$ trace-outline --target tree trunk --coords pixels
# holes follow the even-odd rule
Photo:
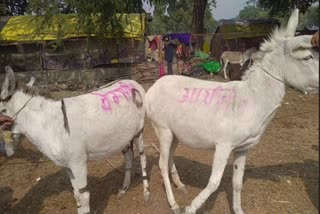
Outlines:
[[[192,23],[192,33],[199,34],[203,34],[205,33],[204,26],[204,17],[205,11],[207,4],[207,0],[194,0],[193,16]],[[197,50],[202,46],[203,38],[203,37],[199,35],[197,36],[196,37],[196,42],[195,49]]]
[[[192,23],[192,32],[198,34],[206,33],[204,31],[204,19],[205,11],[207,4],[207,0],[194,0],[193,16]]]

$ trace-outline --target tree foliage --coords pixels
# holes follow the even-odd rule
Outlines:
[[[247,5],[241,10],[240,11],[238,16],[237,19],[263,19],[270,18],[268,12],[269,11],[261,10],[263,9],[257,7],[253,5]]]
[[[260,8],[267,10],[269,10],[270,15],[275,15],[279,16],[284,17],[288,16],[294,8],[298,8],[302,14],[307,12],[309,7],[311,7],[313,3],[318,2],[318,0],[272,0],[274,1],[267,0],[248,0],[248,3],[252,3],[259,7]]]
[[[43,24],[49,24],[54,16],[60,14],[77,13],[79,20],[79,27],[84,30],[89,34],[93,33],[99,36],[103,36],[107,32],[112,30],[115,35],[121,36],[122,29],[115,15],[117,13],[144,13],[142,0],[89,0],[91,1],[83,0],[0,0],[0,13],[3,15],[22,15],[26,14],[39,15],[46,17],[37,30],[41,31]],[[150,0],[151,4],[156,4],[156,8],[155,15],[152,22],[146,25],[150,25],[149,30],[150,33],[185,32],[202,33],[205,31],[212,32],[215,28],[217,24],[212,15],[210,9],[215,6],[216,0]],[[164,14],[166,8],[168,8],[169,17]]]
[[[5,1],[4,0],[0,0],[0,16],[5,16],[7,11]]]
[[[319,7],[317,6],[314,6],[310,7],[306,13],[304,18],[304,22],[305,26],[310,26],[308,27],[315,26],[319,26]]]
[[[282,24],[286,24],[290,15],[290,13],[289,12],[286,16],[273,14],[269,12],[269,11],[255,5],[251,5],[249,4],[243,8],[239,13],[239,14],[236,19],[260,19],[271,18],[278,19]],[[297,29],[301,29],[306,26],[310,27],[315,26],[319,26],[319,10],[318,6],[310,6],[304,14],[300,14],[299,20],[300,19]]]
[[[75,12],[79,15],[80,21],[80,25],[87,29],[88,33],[93,32],[93,23],[92,14],[99,14],[98,18],[95,16],[95,23],[98,23],[98,32],[94,32],[96,35],[102,35],[111,29],[121,35],[121,30],[114,15],[116,13],[143,13],[142,4],[142,0],[93,0],[89,1],[85,0],[29,0],[28,13],[39,14],[47,17],[48,21],[54,14]],[[157,5],[156,10],[157,17],[152,25],[160,25],[159,21],[163,21],[169,27],[163,26],[158,26],[159,28],[152,30],[154,32],[158,31],[192,32],[199,33],[204,31],[204,28],[211,29],[211,25],[214,25],[214,20],[209,10],[211,6],[215,6],[215,0],[150,0],[150,2]],[[170,18],[163,15],[166,7],[168,7]],[[181,23],[178,25],[174,23]]]
[[[154,15],[152,22],[147,23],[148,29],[148,34],[153,34],[178,33],[188,33],[193,32],[192,27],[193,7],[191,7],[193,0],[180,0],[171,6],[167,3],[161,2],[156,2],[155,10]],[[209,7],[207,7],[204,14],[204,28],[208,32],[213,32],[217,26],[217,22],[213,17]],[[168,17],[165,12],[167,7]]]
[[[0,16],[5,16],[10,15],[8,16],[17,15],[21,15],[25,14],[28,3],[27,0],[0,0]]]
[[[53,16],[58,14],[75,13],[78,15],[79,25],[80,28],[84,29],[87,34],[93,33],[101,37],[112,30],[113,34],[121,37],[122,33],[122,29],[117,17],[116,18],[115,14],[120,13],[141,13],[143,12],[141,0],[124,0],[120,1],[116,0],[93,0],[89,1],[85,0],[29,0],[29,3],[27,12],[30,14],[41,15],[45,17],[45,22],[50,23]]]

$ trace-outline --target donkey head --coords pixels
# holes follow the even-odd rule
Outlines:
[[[252,54],[258,52],[258,49],[256,47],[252,47],[250,48],[245,50],[242,54],[242,61],[241,59],[240,64],[241,68],[244,64],[246,62],[249,60],[251,60],[251,58]]]
[[[8,115],[11,116],[13,112],[8,112],[8,106],[11,98],[15,92],[17,88],[17,83],[15,79],[14,73],[11,67],[7,66],[5,67],[6,73],[5,78],[3,84],[2,82],[0,97],[1,100],[0,105],[0,113],[4,114],[9,113]],[[0,153],[10,157],[14,154],[14,150],[19,141],[21,135],[19,131],[14,124],[13,126],[10,133],[10,131],[6,131],[0,130],[2,135],[2,139],[0,139]],[[27,87],[31,87],[34,83],[35,79],[32,77],[30,81],[26,85]]]
[[[13,100],[16,102],[11,102],[12,99],[11,99],[15,92],[20,91],[33,96],[36,95],[40,95],[39,89],[33,86],[33,85],[35,81],[35,77],[31,77],[30,81],[26,84],[20,85],[16,80],[14,72],[11,67],[7,66],[5,68],[6,72],[4,80],[1,86],[0,101],[0,112],[4,113],[3,112],[5,108],[6,109],[9,110],[8,106],[11,106],[10,110],[15,111],[17,107],[18,108],[23,104],[24,104],[26,98],[19,98]],[[7,112],[10,117],[14,112]]]
[[[318,92],[319,86],[319,54],[312,49],[312,43],[311,45],[312,36],[307,35],[294,37],[296,28],[298,24],[299,9],[295,9],[290,17],[286,28],[280,30],[276,29],[269,39],[269,40],[262,44],[260,48],[264,55],[262,62],[263,67],[271,71],[277,78],[281,78],[288,84],[302,91],[313,92]]]

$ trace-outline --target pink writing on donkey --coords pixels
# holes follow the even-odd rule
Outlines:
[[[216,88],[184,88],[185,92],[183,96],[179,101],[179,102],[184,103],[188,103],[193,104],[198,102],[199,101],[209,105],[210,105],[215,97],[217,100],[216,104],[219,104],[224,103],[233,102],[235,97],[235,93],[234,89],[225,89],[220,86]]]
[[[222,88],[220,85],[219,87],[213,88],[184,88],[184,93],[182,97],[178,100],[180,103],[187,104],[191,104],[202,103],[206,105],[211,105],[212,103],[216,104],[220,106],[225,106],[227,110],[229,106],[230,108],[234,102],[236,94],[235,95],[235,90],[232,88]],[[243,104],[247,103],[245,99],[244,99],[240,102]],[[215,103],[213,102],[215,99]]]
[[[119,104],[121,98],[125,98],[128,101],[130,101],[132,94],[132,90],[134,87],[133,85],[120,82],[119,81],[120,86],[114,89],[103,94],[94,93],[94,92],[90,94],[96,95],[101,97],[102,107],[103,110],[107,112],[113,111],[112,110],[110,102],[111,98],[112,99],[114,103]]]

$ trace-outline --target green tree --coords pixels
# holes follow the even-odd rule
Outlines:
[[[13,15],[31,14],[36,15],[40,15],[44,17],[43,22],[38,26],[40,33],[43,28],[43,24],[51,23],[53,17],[58,14],[76,13],[79,19],[79,27],[85,30],[88,34],[93,33],[102,36],[111,30],[117,35],[121,36],[122,29],[115,15],[117,13],[143,13],[142,0],[93,0],[89,1],[85,0],[3,0],[6,4],[6,11],[9,11]],[[167,4],[169,8],[170,17],[164,17],[160,16],[154,19],[154,25],[160,27],[152,31],[157,32],[170,31],[181,32],[186,32],[203,33],[205,28],[209,31],[215,25],[215,21],[209,11],[210,7],[215,6],[215,0],[149,0],[153,3],[155,3],[161,7],[157,9],[159,15],[161,9],[163,12]],[[2,13],[4,13],[4,8],[2,5]],[[164,21],[164,23],[160,25],[160,21]],[[183,1],[186,5],[181,5]],[[1,8],[1,1],[0,3],[0,10]]]
[[[209,7],[207,7],[205,12],[204,21],[204,25],[206,32],[211,33],[209,32],[214,32],[216,29],[218,25],[218,23],[214,18],[212,13]]]
[[[79,22],[79,27],[85,30],[86,33],[89,34],[93,33],[97,35],[102,37],[108,32],[112,31],[114,35],[121,36],[122,34],[122,29],[117,17],[114,15],[117,13],[141,13],[143,12],[141,0],[91,0],[92,1],[83,0],[29,0],[29,3],[27,12],[30,14],[41,15],[45,18],[43,23],[39,26],[40,30],[42,24],[46,24],[50,23],[54,15],[65,13],[76,12]]]
[[[292,9],[288,7],[286,12],[280,10],[280,8],[278,12],[274,11],[272,13],[272,8],[263,7],[261,3],[261,0],[252,0],[247,2],[247,6],[239,12],[239,14],[237,18],[244,19],[252,19],[267,18],[271,18],[278,19],[281,23],[282,24],[287,24],[290,15],[292,11]],[[297,29],[300,30],[304,27],[307,26],[319,26],[319,10],[318,5],[316,6],[312,6],[308,7],[306,11],[303,12],[305,13],[300,13],[299,22]],[[281,2],[285,2],[287,1],[283,1]]]
[[[28,3],[27,0],[0,0],[0,16],[4,16],[11,15],[9,16],[16,15],[23,15],[25,14]]]
[[[295,7],[299,9],[301,13],[306,13],[309,7],[311,7],[313,3],[318,2],[318,0],[272,0],[274,1],[266,0],[248,0],[248,3],[252,3],[263,9],[268,10],[269,10],[270,15],[276,15],[282,17],[287,17]]]
[[[268,11],[262,10],[262,9],[257,7],[253,5],[246,5],[242,10],[241,9],[237,18],[242,19],[259,19],[270,18],[268,14]]]
[[[309,8],[305,15],[304,20],[304,25],[307,26],[319,26],[319,7],[317,6],[313,6]]]
[[[165,11],[167,6],[167,4],[163,2],[156,3],[154,15],[152,22],[147,23],[148,30],[148,34],[162,34],[174,32],[177,33],[188,33],[192,32],[192,21],[193,7],[191,7],[193,0],[181,0],[171,7],[169,4],[168,11],[168,16],[165,15]],[[210,10],[209,7],[207,7],[204,14],[204,27],[207,32],[213,32],[217,26],[217,22],[214,19]]]
[[[211,7],[216,5],[216,0],[193,0],[192,2],[188,0],[188,7],[192,8],[192,13],[191,18],[192,16],[191,23],[191,32],[196,33],[204,33],[205,27],[205,23],[206,11]],[[169,5],[169,8],[172,8],[172,10],[175,10],[177,6],[181,4],[181,0],[154,0],[155,3],[160,4]]]
[[[0,16],[5,16],[7,12],[7,9],[5,0],[0,0]]]

